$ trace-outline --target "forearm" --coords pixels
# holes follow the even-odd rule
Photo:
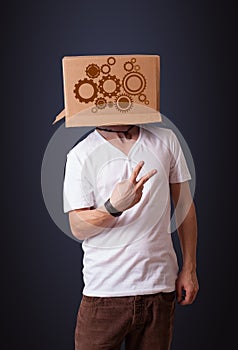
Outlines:
[[[182,268],[176,281],[176,289],[178,302],[182,305],[186,305],[190,304],[194,301],[199,288],[197,277],[196,268],[197,233],[197,227],[196,212],[188,182],[180,183],[171,184],[171,191],[175,210],[175,214],[177,225],[177,229],[182,253],[183,261]]]
[[[71,230],[74,236],[79,239],[82,240],[95,236],[102,232],[107,228],[111,227],[116,223],[116,218],[108,213],[104,206],[96,209],[76,210],[69,213],[69,219]]]
[[[178,228],[178,234],[180,242],[183,260],[183,264],[182,269],[191,272],[196,270],[196,261],[197,239],[197,224],[195,207],[193,201],[191,205],[187,212],[187,216],[182,207],[177,209],[176,217],[181,224]],[[181,215],[186,219],[181,220]]]

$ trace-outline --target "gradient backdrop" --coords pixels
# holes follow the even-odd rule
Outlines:
[[[41,192],[41,164],[46,146],[59,125],[51,126],[55,116],[63,107],[61,59],[66,55],[84,55],[132,53],[159,54],[161,58],[161,111],[177,126],[189,145],[196,166],[197,182],[195,197],[199,225],[198,268],[200,292],[194,305],[186,307],[178,306],[172,350],[202,350],[220,348],[229,349],[235,337],[234,328],[229,318],[234,311],[236,299],[234,284],[236,276],[235,258],[233,254],[235,245],[234,239],[237,229],[232,211],[235,207],[229,200],[228,195],[235,195],[232,184],[235,180],[235,156],[231,156],[231,151],[234,147],[232,136],[232,101],[236,101],[233,85],[235,55],[231,48],[235,47],[234,30],[234,11],[229,2],[203,1],[148,0],[94,1],[29,1],[10,1],[2,13],[1,27],[2,47],[1,80],[2,84],[1,143],[1,212],[2,216],[1,225],[1,288],[3,332],[7,342],[5,349],[44,350],[73,350],[74,326],[82,288],[82,255],[81,246],[61,232],[51,219],[46,209]]]

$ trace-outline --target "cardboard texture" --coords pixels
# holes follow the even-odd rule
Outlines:
[[[157,55],[117,55],[103,56],[78,56],[64,57],[62,61],[63,65],[64,95],[65,108],[56,118],[54,123],[65,117],[65,127],[89,126],[141,124],[157,122],[161,122],[160,105],[160,57]]]

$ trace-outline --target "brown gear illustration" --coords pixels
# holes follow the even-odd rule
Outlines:
[[[110,65],[114,65],[116,61],[115,57],[110,57],[107,59],[107,63]]]
[[[120,79],[118,79],[115,75],[111,75],[109,74],[105,76],[103,76],[103,78],[99,80],[98,85],[99,92],[103,94],[105,98],[106,97],[112,98],[110,97],[115,96],[120,92],[121,84]],[[105,86],[109,83],[114,86],[112,86],[107,92],[107,87]]]
[[[132,71],[134,66],[132,62],[128,61],[124,63],[124,69],[129,72]]]
[[[145,102],[146,98],[146,95],[144,94],[140,94],[138,98],[140,100],[138,101]]]
[[[118,111],[119,110],[121,112],[127,112],[131,109],[133,105],[133,101],[131,97],[126,94],[123,93],[116,97],[115,101],[115,105]]]
[[[110,108],[112,108],[114,105],[113,101],[108,101],[107,106]]]
[[[145,90],[146,84],[146,80],[144,76],[140,72],[136,72],[132,71],[134,72],[130,72],[125,75],[122,81],[122,85],[125,91],[130,95],[136,95],[140,94]]]
[[[91,113],[96,113],[98,109],[97,108],[95,105],[94,107],[92,107],[91,111],[93,112]]]
[[[93,63],[87,66],[85,71],[86,71],[87,76],[90,78],[95,78],[99,76],[100,74],[100,69],[98,65]]]
[[[81,102],[88,103],[93,101],[97,96],[98,91],[96,82],[95,84],[92,79],[88,79],[86,78],[82,80],[80,80],[74,85],[75,89],[73,90],[75,94],[75,98],[79,100]],[[93,91],[91,95],[86,97],[81,96],[79,90],[83,85],[88,85],[92,87]]]
[[[101,67],[101,71],[103,74],[107,74],[111,71],[111,67],[107,64],[103,64]]]
[[[106,104],[106,99],[102,97],[100,97],[95,101],[95,105],[96,105],[98,109],[104,109],[106,107],[107,103]]]

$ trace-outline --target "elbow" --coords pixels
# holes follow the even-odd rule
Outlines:
[[[78,240],[83,241],[85,238],[86,240],[86,237],[81,230],[80,230],[76,227],[75,226],[75,225],[70,224],[70,227],[72,235]]]
[[[81,227],[80,223],[77,219],[73,213],[70,213],[69,218],[69,224],[72,235],[78,240],[82,241],[87,238],[86,237],[85,233]]]
[[[75,237],[79,240],[84,240],[96,235],[102,231],[99,227],[89,223],[88,216],[88,210],[82,210],[80,211],[71,211],[69,214],[69,222],[71,231],[74,237]]]

